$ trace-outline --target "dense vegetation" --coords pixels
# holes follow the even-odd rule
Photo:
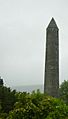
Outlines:
[[[59,99],[54,98],[49,96],[45,94],[40,93],[40,92],[38,89],[37,92],[33,91],[32,93],[22,92],[16,92],[14,89],[13,91],[9,88],[5,87],[2,85],[0,85],[0,119],[68,119],[68,99],[67,101],[68,97],[68,81],[65,81],[61,84],[59,92],[60,95]]]
[[[67,81],[63,80],[65,81],[60,85],[59,92],[60,98],[64,100],[64,101],[68,106],[68,79]]]

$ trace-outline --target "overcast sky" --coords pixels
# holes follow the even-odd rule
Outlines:
[[[60,84],[64,79],[67,80],[68,78],[68,0],[0,0],[0,74],[4,80],[5,84],[9,86],[16,85],[26,85],[39,84],[43,84],[44,82],[44,64],[46,36],[46,28],[48,25],[53,16],[59,28],[59,39],[60,59]]]

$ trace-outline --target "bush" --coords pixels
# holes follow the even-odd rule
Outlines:
[[[59,91],[59,95],[61,99],[63,99],[66,104],[68,104],[68,81],[67,81],[63,80],[65,81],[60,85]]]
[[[66,119],[64,118],[68,117],[68,108],[64,102],[58,99],[48,96],[44,94],[42,94],[39,92],[35,93],[34,91],[32,94],[26,93],[17,93],[16,95],[18,99],[14,106],[14,110],[12,110],[9,114],[8,118],[6,119]]]

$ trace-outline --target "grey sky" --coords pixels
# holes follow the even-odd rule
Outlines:
[[[68,63],[67,65],[68,59],[68,12],[68,0],[0,0],[0,74],[4,79],[5,83],[10,86],[15,85],[25,85],[38,84],[42,84],[44,81],[44,61],[45,47],[46,37],[45,39],[46,34],[45,30],[50,21],[52,17],[54,17],[58,26],[60,31],[59,35],[60,49],[60,84],[65,78],[67,81],[68,77]]]

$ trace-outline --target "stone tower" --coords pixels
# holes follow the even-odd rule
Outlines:
[[[59,35],[58,34],[59,30],[54,19],[55,18],[52,18],[46,30],[46,50],[45,65],[45,71],[44,86],[44,93],[46,93],[54,97],[58,97],[58,93],[59,83]]]

